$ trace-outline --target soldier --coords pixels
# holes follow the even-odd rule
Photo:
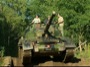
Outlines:
[[[58,21],[59,27],[58,28],[62,35],[63,36],[64,36],[63,29],[64,25],[64,21],[63,17],[59,14],[58,15]]]
[[[32,23],[34,23],[36,28],[40,28],[40,25],[41,21],[38,15],[35,15],[37,16],[33,19]]]

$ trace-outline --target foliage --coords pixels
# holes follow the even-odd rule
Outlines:
[[[4,47],[0,47],[0,56],[3,57],[4,56],[5,48]]]
[[[86,14],[89,13],[90,7],[89,8],[90,1],[86,0],[39,0],[35,1],[37,0],[32,0],[30,6],[31,14],[32,16],[38,13],[39,13],[42,20],[48,16],[48,14],[49,16],[54,9],[56,12],[56,13],[60,13],[64,18],[65,24],[65,28],[64,26],[65,31],[63,32],[65,32],[65,36],[69,36],[71,39],[73,36],[73,40],[77,43],[78,43],[79,36],[82,36],[82,40],[88,40],[88,42],[90,41],[89,37],[90,38],[88,35],[90,34],[90,29],[89,31],[90,26],[89,21],[90,23],[89,15],[90,17],[90,14]]]
[[[90,59],[90,44],[87,44],[87,45],[82,52],[78,51],[77,50],[75,56],[78,58],[83,58]]]
[[[4,57],[4,53],[5,51],[4,47],[0,47],[0,66],[1,66],[3,62],[3,58],[1,57]]]
[[[0,63],[0,67],[2,65],[3,61],[1,59]]]
[[[15,46],[16,45],[17,46],[16,44],[18,40],[18,39],[22,34],[23,36],[23,33],[26,27],[27,23],[25,19],[26,19],[26,14],[25,13],[27,8],[26,7],[26,3],[25,5],[26,1],[23,1],[23,2],[20,0],[17,1],[17,0],[12,1],[14,0],[0,0],[0,11],[1,9],[0,14],[0,31],[1,29],[0,36],[1,34],[0,41],[0,47],[1,45],[5,46],[5,51],[9,51],[7,52],[4,52],[8,54],[8,52],[11,51],[14,45]],[[18,47],[13,48],[15,49]],[[15,54],[14,51],[13,54]]]

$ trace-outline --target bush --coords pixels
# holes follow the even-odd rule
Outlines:
[[[76,50],[75,57],[80,58],[90,59],[90,43],[88,44],[87,45],[81,53],[78,49],[77,52]]]
[[[0,66],[1,66],[3,62],[3,58],[2,58],[4,55],[5,50],[4,47],[0,47]]]
[[[5,50],[4,47],[1,47],[0,50],[0,57],[3,57],[4,55]]]
[[[0,67],[2,65],[3,61],[4,60],[0,58]]]

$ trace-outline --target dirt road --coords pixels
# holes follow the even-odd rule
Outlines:
[[[35,58],[33,59],[31,64],[29,65],[32,66],[90,66],[90,60],[82,59],[84,58],[80,59],[74,58],[69,62],[67,62],[65,63],[61,62],[59,58],[53,58],[55,59],[48,57],[37,57],[39,58]],[[19,60],[18,58],[12,58],[14,63],[13,62],[14,66],[23,66],[23,65]]]

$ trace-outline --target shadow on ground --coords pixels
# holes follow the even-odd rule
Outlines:
[[[37,66],[42,63],[49,62],[47,61],[58,62],[62,62],[62,61],[61,58],[58,57],[52,58],[48,56],[46,57],[41,57],[43,56],[39,57],[41,56],[37,57],[34,57],[32,60],[32,64],[31,62],[30,66]],[[78,63],[78,62],[82,60],[75,57],[73,58],[72,59],[67,61],[68,62],[63,62],[64,63]],[[26,67],[28,65],[23,66]]]

